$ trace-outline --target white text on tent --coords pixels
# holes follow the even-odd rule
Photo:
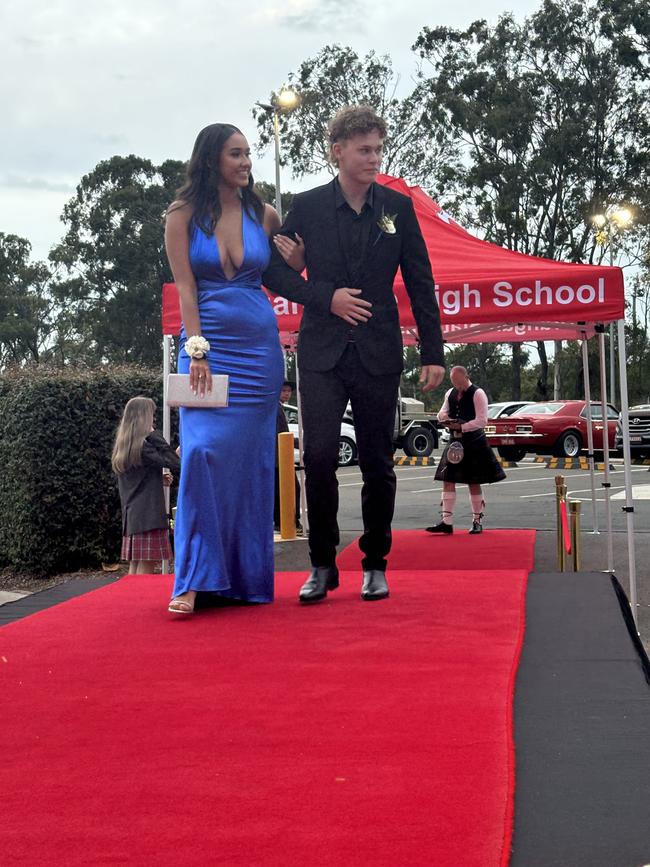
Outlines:
[[[605,278],[599,278],[596,286],[585,283],[576,287],[566,284],[555,287],[542,285],[542,281],[536,280],[533,286],[522,286],[515,289],[510,282],[504,280],[494,283],[491,302],[497,307],[552,307],[556,305],[570,305],[576,303],[586,305],[605,302]],[[482,305],[481,293],[476,289],[470,288],[469,283],[465,283],[462,289],[451,289],[441,290],[437,284],[435,290],[438,303],[443,313],[450,316],[456,315],[467,309],[479,309]]]
[[[602,304],[605,299],[605,283],[604,278],[599,278],[597,288],[590,284],[582,284],[576,289],[572,286],[565,284],[555,288],[542,285],[541,281],[536,280],[534,288],[524,286],[514,290],[511,283],[504,281],[497,282],[494,286],[494,304],[499,307],[518,306],[516,307],[567,305],[576,303],[588,305],[596,302]]]

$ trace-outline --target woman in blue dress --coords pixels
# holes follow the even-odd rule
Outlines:
[[[269,256],[269,237],[281,227],[277,212],[258,197],[254,192],[249,145],[240,131],[230,124],[212,124],[199,132],[188,167],[186,180],[168,211],[165,236],[167,254],[179,294],[182,318],[178,372],[189,373],[192,388],[201,395],[210,390],[212,373],[229,375],[229,406],[217,409],[180,408],[181,471],[175,527],[175,582],[169,611],[191,615],[197,592],[207,592],[246,602],[272,602],[274,585],[273,536],[273,502],[276,412],[284,371],[275,313],[260,284]]]

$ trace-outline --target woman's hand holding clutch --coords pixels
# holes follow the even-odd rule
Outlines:
[[[205,359],[191,359],[189,374],[190,376],[190,385],[193,392],[199,394],[202,398],[208,392],[212,391],[212,377],[208,361]]]

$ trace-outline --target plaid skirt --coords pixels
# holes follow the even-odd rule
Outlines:
[[[168,529],[160,528],[141,533],[122,537],[121,559],[127,561],[159,561],[172,559],[172,552]]]

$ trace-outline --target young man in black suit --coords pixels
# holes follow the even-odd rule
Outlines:
[[[301,603],[318,602],[339,585],[339,578],[335,560],[339,540],[337,467],[340,423],[349,399],[355,423],[359,461],[363,478],[362,507],[364,530],[360,543],[363,556],[362,599],[373,600],[387,598],[386,557],[390,549],[396,484],[393,462],[393,435],[400,375],[403,368],[403,348],[393,281],[400,267],[419,331],[422,368],[420,380],[425,391],[434,389],[444,377],[443,343],[431,269],[426,248],[410,198],[375,183],[381,164],[387,125],[369,106],[345,108],[331,121],[329,131],[332,159],[340,174],[333,182],[297,195],[280,234],[294,241],[304,253],[307,281],[285,261],[287,242],[278,238],[263,282],[269,290],[304,306],[298,344],[310,553],[313,569],[299,596]]]

